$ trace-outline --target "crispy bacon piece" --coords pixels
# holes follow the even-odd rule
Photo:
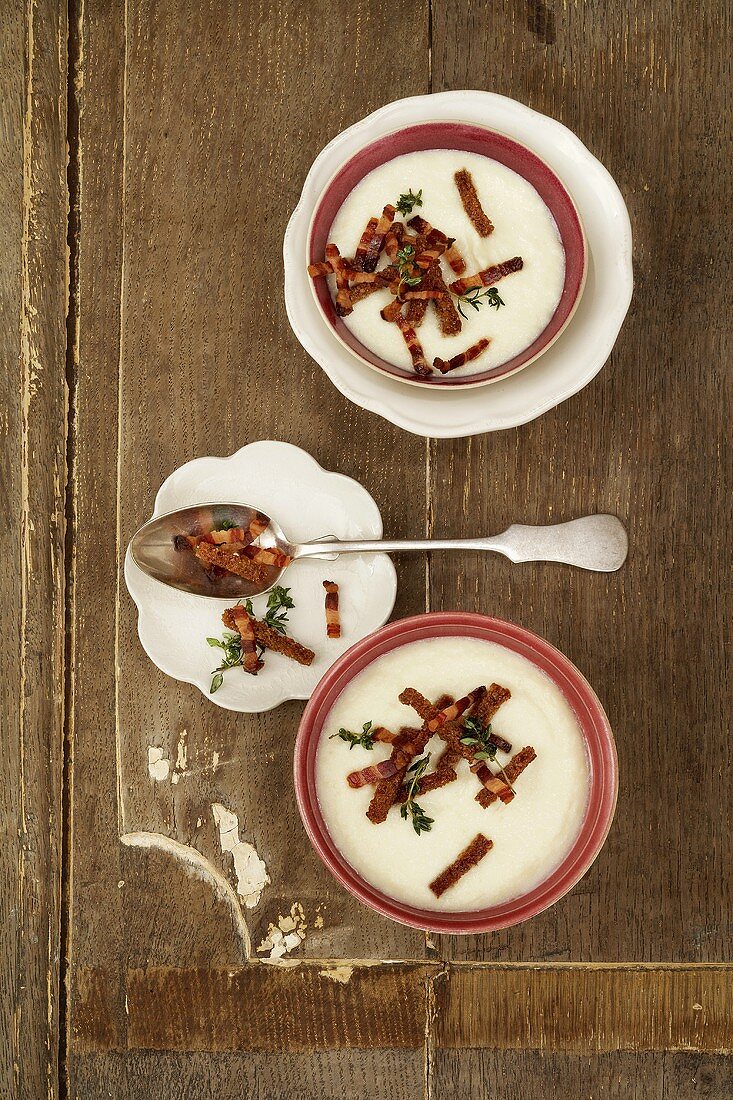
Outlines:
[[[404,728],[394,740],[390,759],[396,766],[396,770],[391,776],[382,779],[378,782],[367,812],[367,817],[376,825],[385,820],[401,786],[410,763],[424,748],[431,735],[426,730]]]
[[[396,735],[386,728],[380,726],[372,729],[371,734],[372,739],[377,742],[391,744],[396,740],[397,735]]]
[[[275,547],[268,547],[246,546],[244,550],[245,555],[251,560],[264,566],[279,568],[284,568],[292,562],[292,557]]]
[[[425,358],[424,352],[419,340],[415,332],[401,314],[394,319],[402,334],[410,354],[414,371],[420,376],[425,377],[431,375],[431,369]]]
[[[230,529],[212,530],[206,540],[215,545],[221,545],[233,543],[245,544],[245,533],[242,527],[235,527]]]
[[[394,206],[386,204],[373,232],[363,261],[363,271],[374,271],[385,243],[386,236],[393,222],[396,211]]]
[[[435,265],[427,271],[423,279],[422,288],[427,289],[433,289],[442,291],[441,297],[434,300],[432,304],[438,314],[441,332],[444,335],[455,335],[461,331],[462,325],[461,318],[452,300],[439,268]]]
[[[255,675],[263,667],[263,663],[258,656],[253,620],[241,605],[233,609],[233,618],[235,627],[241,638],[242,666],[245,672]]]
[[[207,542],[201,541],[195,548],[195,556],[206,566],[218,566],[255,584],[263,584],[267,574],[263,566],[242,555],[232,546],[215,546]]]
[[[421,216],[417,215],[408,222],[409,226],[425,237],[427,247],[433,248],[442,246],[442,253],[454,272],[460,275],[465,271],[466,264],[453,239],[449,238],[441,231],[433,227]]]
[[[484,728],[489,725],[498,710],[511,696],[511,692],[506,688],[494,682],[487,689],[484,695],[474,709],[474,715]],[[510,748],[503,750],[510,752]]]
[[[280,633],[261,620],[252,619],[253,627],[256,639],[260,645],[273,651],[278,652],[302,665],[310,665],[315,657],[314,652],[288,636]],[[236,630],[235,614],[241,605],[226,609],[222,616],[222,621],[226,627],[232,630]]]
[[[486,690],[484,686],[479,686],[466,696],[446,706],[426,722],[426,728],[430,733],[434,733],[447,724],[453,722],[478,702]]]
[[[479,271],[473,275],[464,277],[449,284],[449,288],[456,296],[463,296],[467,291],[476,287],[490,287],[503,278],[522,269],[524,264],[521,256],[517,256]]]
[[[380,311],[382,319],[391,323],[396,321],[400,315],[403,307],[403,302],[398,298],[396,298]]]
[[[461,879],[467,872],[478,864],[493,847],[493,842],[482,834],[480,832],[448,867],[430,883],[430,888],[438,898]]]
[[[514,783],[530,763],[536,759],[536,753],[532,746],[526,746],[513,756],[504,769],[506,776],[510,783]],[[477,795],[475,799],[482,807],[486,808],[496,801],[497,795],[484,787]]]
[[[490,342],[489,338],[481,338],[473,345],[463,352],[453,356],[450,360],[446,360],[436,357],[433,362],[433,366],[438,369],[440,373],[445,374],[479,357],[485,349],[489,346]]]
[[[415,258],[415,266],[425,271],[429,269],[432,265],[438,261],[443,252],[443,248],[429,248],[421,251]]]
[[[269,518],[260,512],[256,512],[249,525],[247,536],[244,540],[247,545],[256,540],[269,527]]]
[[[434,300],[443,297],[445,292],[435,289],[421,289],[417,290],[410,290],[403,293],[402,297],[405,301],[414,300],[421,300],[425,301]]]
[[[334,270],[330,262],[327,261],[323,261],[308,265],[308,273],[311,278],[315,278],[325,276],[332,274]]]
[[[465,169],[461,169],[454,174],[455,182],[465,211],[480,236],[487,237],[493,232],[494,226],[482,208],[474,182],[469,171]]]
[[[399,765],[391,757],[376,763],[352,772],[347,775],[347,782],[352,788],[357,789],[371,783],[378,783],[382,780],[394,776],[399,769]]]
[[[345,316],[352,312],[352,303],[349,288],[348,274],[350,269],[340,254],[338,247],[332,243],[326,245],[326,259],[330,264],[336,277],[337,294],[335,304],[336,313],[341,316]]]
[[[368,222],[357,246],[353,261],[353,267],[356,272],[364,271],[364,263],[370,243],[374,235],[378,222],[377,217],[371,217]]]
[[[340,638],[341,632],[339,610],[339,587],[337,583],[332,581],[324,580],[323,585],[326,592],[325,599],[325,610],[327,633],[328,638]]]
[[[503,804],[507,804],[514,799],[514,792],[502,776],[496,775],[491,771],[485,763],[482,761],[472,765],[471,769],[476,775],[486,792],[501,800]]]
[[[512,745],[501,736],[493,732],[491,732],[486,739],[498,749],[506,753],[510,753],[512,749]]]
[[[384,248],[391,263],[394,264],[397,257],[397,252],[401,246],[405,235],[404,226],[400,223],[393,223],[385,237],[385,241]]]

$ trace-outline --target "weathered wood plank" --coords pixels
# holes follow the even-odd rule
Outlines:
[[[730,206],[731,187],[722,135],[730,118],[730,97],[722,99],[729,59],[723,44],[730,14],[713,0],[686,10],[667,2],[631,8],[626,3],[546,5],[503,1],[489,5],[440,0],[433,5],[433,88],[480,87],[507,94],[566,122],[610,168],[629,204],[635,236],[636,295],[611,361],[593,383],[569,402],[524,428],[462,442],[438,442],[430,449],[436,533],[448,533],[470,500],[471,527],[490,533],[514,521],[558,521],[593,510],[617,512],[629,526],[632,553],[621,574],[603,577],[542,565],[515,566],[489,555],[457,563],[435,556],[431,566],[431,604],[434,609],[458,607],[504,616],[539,632],[569,655],[589,678],[606,706],[618,739],[621,774],[620,801],[613,830],[596,866],[566,900],[536,919],[503,935],[441,943],[441,949],[455,958],[714,961],[731,959],[730,921],[724,903],[732,888],[731,772],[727,765],[732,680],[724,672],[730,605],[724,569],[731,556],[730,370],[723,354],[731,249],[722,247],[720,211]]]
[[[64,609],[64,495],[66,476],[65,357],[66,290],[66,6],[46,0],[34,4],[6,3],[0,28],[0,357],[0,494],[4,519],[0,533],[0,584],[3,628],[0,634],[0,825],[3,841],[0,863],[0,920],[2,951],[0,978],[0,1094],[4,1096],[56,1096],[59,1025],[58,986],[60,942]]]

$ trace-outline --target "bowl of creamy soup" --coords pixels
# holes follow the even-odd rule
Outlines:
[[[447,933],[474,933],[502,929],[530,918],[556,902],[578,882],[598,855],[613,820],[618,785],[616,749],[608,720],[594,691],[574,665],[545,640],[514,624],[477,614],[449,612],[426,614],[391,623],[353,647],[337,661],[318,684],[302,718],[295,747],[295,789],[301,816],[315,850],[339,883],[363,903],[401,924]]]
[[[587,245],[577,209],[557,174],[531,150],[505,135],[479,126],[455,122],[431,122],[409,127],[378,139],[347,161],[324,188],[311,219],[306,260],[313,292],[324,321],[345,347],[365,365],[410,384],[454,387],[486,384],[510,375],[535,361],[559,336],[570,321],[582,294],[587,268]]]

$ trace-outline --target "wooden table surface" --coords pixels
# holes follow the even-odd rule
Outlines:
[[[3,608],[1,702],[0,1097],[406,1099],[722,1098],[733,1095],[733,954],[730,723],[731,389],[724,339],[730,336],[730,7],[724,2],[529,0],[126,0],[7,0],[0,15],[0,296]],[[367,486],[393,534],[497,531],[514,519],[542,523],[596,510],[618,513],[630,528],[629,563],[610,577],[476,556],[400,559],[396,616],[445,607],[496,613],[541,633],[577,663],[604,701],[617,737],[622,781],[616,821],[599,859],[579,885],[550,911],[504,934],[451,939],[409,931],[361,907],[333,882],[310,849],[294,804],[289,756],[302,705],[291,702],[264,716],[232,715],[154,669],[137,642],[135,612],[120,576],[125,545],[169,472],[196,455],[226,454],[257,438],[285,439]],[[281,237],[311,161],[334,135],[380,105],[406,95],[467,87],[500,91],[567,123],[612,172],[629,206],[635,237],[635,300],[608,365],[583,392],[525,428],[466,440],[420,440],[345,401],[293,337],[283,309]],[[211,803],[225,803],[265,860],[273,882],[254,911],[235,908],[223,884],[233,880],[230,855],[220,852]],[[268,966],[249,955],[272,921],[299,902],[310,928],[292,966]],[[147,746],[156,744],[175,762],[180,741],[187,747],[187,773],[157,784],[148,777]]]

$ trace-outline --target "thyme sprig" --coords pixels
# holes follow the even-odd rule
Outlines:
[[[407,790],[407,797],[400,810],[401,817],[406,820],[411,816],[413,828],[418,835],[422,832],[430,831],[434,820],[428,817],[423,810],[415,800],[414,795],[419,782],[425,773],[432,753],[428,753],[425,757],[418,759],[407,769],[407,774],[410,778]]]
[[[461,744],[468,746],[477,746],[478,750],[473,753],[474,760],[479,761],[496,763],[506,784],[513,790],[512,786],[503,767],[497,758],[497,746],[490,741],[492,730],[491,723],[484,728],[475,716],[471,716],[465,719],[464,728],[468,731],[468,735],[461,738]]]
[[[329,736],[329,740],[337,737],[348,743],[350,750],[357,745],[369,750],[373,749],[374,744],[373,723],[370,720],[363,725],[361,733],[355,733],[344,728],[340,728],[338,732]]]
[[[408,243],[403,246],[396,254],[396,264],[400,279],[397,290],[397,297],[399,297],[404,286],[413,287],[419,286],[422,282],[422,274],[415,274],[414,263],[416,255],[414,246]]]
[[[463,304],[470,306],[478,312],[483,304],[488,304],[490,308],[498,309],[505,304],[498,291],[494,286],[484,290],[476,286],[470,290],[466,294],[458,296],[458,309],[460,314],[467,320],[467,317],[462,308]]]
[[[207,637],[208,646],[222,650],[224,654],[222,662],[212,673],[210,693],[215,693],[222,685],[224,671],[242,664],[241,640],[240,635],[225,631],[221,638]],[[275,585],[268,595],[266,612],[262,621],[281,634],[286,634],[285,625],[288,621],[288,611],[294,607],[294,602],[290,596],[290,589]],[[251,599],[247,599],[244,605],[248,615],[254,619],[256,616]],[[265,647],[258,644],[258,656],[261,657]]]
[[[407,192],[400,195],[399,199],[395,205],[398,212],[404,215],[411,213],[414,207],[423,205],[422,200],[422,189],[420,189],[416,196],[411,189]]]

